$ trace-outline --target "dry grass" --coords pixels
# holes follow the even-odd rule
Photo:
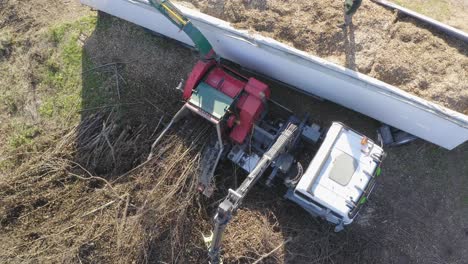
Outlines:
[[[1,219],[0,260],[10,263],[88,263],[92,262],[119,263],[146,263],[157,260],[169,263],[198,263],[206,261],[207,254],[202,239],[202,233],[206,234],[211,228],[212,209],[217,206],[216,198],[209,201],[211,209],[207,209],[206,201],[197,192],[200,155],[205,144],[213,132],[210,125],[196,118],[180,123],[153,151],[154,155],[151,160],[119,176],[113,169],[107,176],[97,176],[93,172],[104,167],[114,168],[128,157],[127,152],[137,145],[136,140],[140,135],[125,136],[125,130],[115,128],[115,114],[99,112],[84,119],[79,126],[66,133],[57,144],[39,155],[33,157],[12,171],[0,186],[0,195],[4,197],[0,213]],[[228,230],[225,241],[224,258],[229,262],[249,263],[258,259],[272,263],[280,262],[284,257],[284,239],[275,215],[270,211],[259,211],[241,210]],[[258,200],[246,204],[257,205]],[[159,129],[154,137],[163,129]]]
[[[134,31],[139,46],[155,44],[149,34],[123,23],[109,31],[110,22],[100,24],[95,36],[90,36],[97,20],[92,17],[64,23],[47,28],[48,21],[35,12],[30,16],[25,15],[26,8],[13,2],[5,3],[7,8],[0,11],[11,18],[5,24],[19,36],[31,29],[22,27],[16,21],[27,21],[30,27],[47,27],[39,32],[31,32],[19,41],[1,40],[5,52],[1,67],[11,63],[17,73],[4,80],[15,106],[6,125],[10,126],[12,120],[29,120],[34,130],[21,128],[8,132],[7,136],[17,138],[10,148],[0,148],[8,155],[0,157],[2,173],[0,184],[0,262],[17,263],[127,263],[159,260],[167,262],[203,262],[206,258],[206,251],[202,241],[201,226],[205,232],[209,229],[209,218],[201,206],[196,188],[198,184],[199,155],[209,131],[207,124],[196,119],[183,123],[170,135],[154,149],[155,158],[134,169],[148,154],[150,143],[164,127],[152,126],[158,120],[166,121],[178,106],[180,95],[168,88],[172,79],[180,80],[180,61],[172,60],[158,66],[159,78],[149,77],[149,83],[145,81],[147,67],[171,52],[154,50],[154,54],[147,55],[148,48],[139,49],[125,41],[116,44],[132,46],[132,53],[122,48],[121,53],[130,59],[124,63],[105,62],[111,56],[117,56],[114,51],[109,51],[108,44],[100,41],[101,34],[123,33],[125,40],[134,40],[124,34]],[[15,85],[30,87],[25,74],[32,77],[39,89],[34,89],[35,120],[27,119],[29,109],[15,103],[23,96],[31,102],[29,90],[16,93]],[[35,65],[25,69],[16,63],[26,59]],[[138,66],[125,71],[125,65]],[[154,86],[147,90],[150,81]],[[69,95],[79,95],[78,99]]]
[[[155,150],[155,157],[145,165],[123,176],[112,179],[98,177],[91,173],[94,165],[76,162],[77,153],[80,160],[97,160],[101,165],[107,161],[110,165],[123,160],[128,149],[135,145],[136,132],[131,138],[122,136],[123,132],[117,133],[117,138],[110,134],[108,128],[113,126],[112,115],[98,114],[84,120],[80,126],[63,136],[59,144],[15,169],[1,185],[0,192],[3,197],[1,230],[8,236],[2,236],[0,259],[7,262],[18,262],[29,263],[98,261],[128,263],[137,260],[144,261],[154,257],[175,263],[187,258],[185,250],[192,239],[190,230],[196,226],[191,222],[198,218],[197,206],[198,194],[196,190],[199,161],[199,150],[205,141],[208,130],[208,126],[202,122],[202,126],[188,122],[184,128],[186,132],[184,139],[177,135],[169,135]]]

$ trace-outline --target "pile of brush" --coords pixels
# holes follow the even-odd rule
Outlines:
[[[202,239],[211,229],[213,213],[229,187],[233,187],[230,175],[231,166],[221,166],[222,181],[216,196],[208,200],[197,192],[201,154],[213,133],[211,125],[195,117],[181,122],[154,148],[152,159],[146,161],[150,143],[143,147],[140,133],[141,127],[119,127],[115,122],[115,116],[112,112],[94,114],[82,120],[81,124],[61,138],[61,142],[17,167],[0,186],[1,205],[0,210],[1,223],[0,230],[4,235],[0,236],[0,260],[6,262],[72,262],[82,263],[93,262],[144,263],[156,260],[175,263],[203,263],[207,261],[207,248]],[[224,259],[228,262],[251,262],[257,259],[278,262],[284,256],[283,244],[285,239],[279,229],[277,221],[272,213],[241,209],[227,230],[224,246]],[[162,125],[153,132],[153,140],[162,129]],[[247,202],[247,206],[257,203]]]
[[[205,123],[185,122],[180,129],[186,133],[169,134],[154,150],[154,157],[140,166],[121,175],[113,174],[125,163],[134,163],[147,153],[139,150],[139,128],[132,129],[133,133],[127,128],[119,129],[113,121],[113,115],[100,113],[87,118],[75,129],[63,137],[59,144],[15,169],[0,186],[1,205],[1,231],[8,236],[1,236],[2,261],[13,262],[73,262],[102,261],[127,263],[152,259],[179,260],[186,259],[188,254],[185,250],[197,225],[193,221],[200,218],[197,187],[200,153],[209,131]],[[107,176],[94,176],[104,171],[108,172]],[[199,243],[200,251],[204,247]]]
[[[17,167],[0,185],[0,194],[2,201],[0,208],[0,262],[43,263],[53,262],[70,263],[144,263],[158,261],[170,263],[207,263],[207,248],[203,241],[203,235],[208,235],[212,227],[212,218],[217,207],[229,188],[234,188],[237,176],[231,164],[221,164],[217,171],[218,189],[213,198],[207,199],[197,191],[203,149],[214,133],[210,124],[196,117],[192,117],[177,124],[153,150],[152,158],[146,161],[151,143],[141,131],[148,131],[140,126],[130,127],[117,125],[115,116],[113,112],[93,114],[83,119],[80,125],[62,137],[59,143]],[[223,244],[223,258],[226,263],[277,263],[300,260],[328,259],[335,235],[330,235],[329,230],[310,229],[310,218],[292,205],[281,200],[276,191],[257,187],[249,195],[227,229]],[[156,138],[164,126],[162,124],[152,131],[151,139]],[[295,209],[299,214],[291,214]]]

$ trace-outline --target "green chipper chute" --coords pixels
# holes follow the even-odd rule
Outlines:
[[[179,9],[174,6],[170,1],[164,0],[149,0],[150,4],[157,9],[181,30],[185,32],[192,40],[199,51],[202,57],[208,59],[215,58],[216,54],[208,40],[205,37],[192,23],[189,19],[184,16]]]

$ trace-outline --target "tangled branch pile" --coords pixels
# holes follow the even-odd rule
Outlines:
[[[189,243],[198,243],[201,250],[203,246],[199,241],[191,242],[191,237],[197,225],[191,221],[200,217],[196,176],[199,164],[199,154],[208,133],[208,128],[204,122],[188,122],[180,128],[186,133],[170,134],[155,150],[155,157],[139,169],[117,178],[106,178],[94,176],[91,171],[114,164],[114,170],[129,158],[129,150],[137,147],[138,130],[132,136],[126,129],[118,130],[112,120],[112,115],[98,114],[86,119],[81,125],[65,136],[58,146],[47,151],[39,157],[21,165],[0,187],[0,194],[3,200],[1,230],[10,235],[1,237],[2,252],[9,252],[0,258],[5,261],[28,262],[48,262],[52,261],[67,262],[99,261],[129,263],[136,260],[144,261],[153,258],[178,261],[187,258],[186,249]],[[132,158],[139,157],[140,153]]]
[[[76,128],[63,137],[59,144],[18,167],[0,186],[0,195],[4,198],[1,210],[1,232],[8,235],[0,237],[0,261],[30,263],[37,262],[87,263],[91,262],[146,263],[156,259],[174,263],[195,263],[206,262],[206,249],[201,236],[212,228],[210,219],[219,199],[223,194],[219,193],[216,198],[207,201],[213,205],[209,210],[197,190],[200,165],[200,154],[211,134],[210,125],[196,118],[183,122],[154,149],[153,159],[119,176],[114,176],[123,162],[142,160],[144,151],[131,151],[138,149],[141,128],[137,127],[132,134],[128,128],[121,129],[113,122],[114,114],[99,113],[88,117]],[[225,246],[225,260],[235,262],[251,262],[257,259],[278,262],[284,257],[283,240],[277,221],[272,213],[262,213],[246,209],[240,211],[232,225],[228,230]],[[105,176],[97,177],[95,171],[108,172]]]
[[[76,127],[62,126],[56,130],[44,131],[49,141],[33,153],[27,149],[16,149],[11,158],[13,166],[0,176],[0,263],[141,263],[159,261],[174,263],[205,263],[207,255],[201,233],[207,234],[211,228],[211,219],[218,200],[225,194],[226,188],[220,190],[217,197],[206,201],[197,191],[200,155],[210,134],[210,124],[195,118],[180,123],[154,150],[154,158],[145,163],[151,143],[161,131],[173,112],[177,110],[180,95],[167,87],[190,70],[192,57],[189,51],[159,42],[164,49],[146,48],[155,44],[155,40],[139,29],[122,21],[100,16],[98,23],[114,27],[98,26],[95,33],[85,42],[86,57],[92,57],[94,66],[83,60],[81,119]],[[228,238],[226,263],[242,261],[244,256],[258,257],[270,251],[282,243],[277,229],[274,238],[263,244],[265,239],[249,238],[249,244]],[[269,223],[262,214],[248,212],[250,221],[255,220],[252,227],[257,230],[256,222],[265,226]],[[117,49],[108,49],[108,42],[101,39],[113,39]],[[116,56],[121,61],[134,63],[121,63],[111,71]],[[238,226],[234,222],[233,233],[239,232]],[[151,58],[151,60],[135,61],[135,58]],[[90,115],[95,109],[108,109]],[[245,232],[244,238],[252,233]],[[134,48],[139,45],[145,48]]]

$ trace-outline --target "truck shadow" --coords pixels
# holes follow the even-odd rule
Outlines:
[[[266,189],[266,187],[258,186],[251,191],[241,210],[247,210],[251,212],[258,212],[260,221],[268,221],[269,225],[275,227],[271,230],[259,224],[251,223],[257,227],[251,229],[256,231],[250,235],[259,237],[269,242],[272,248],[268,251],[273,253],[267,258],[265,258],[263,263],[277,263],[278,261],[286,263],[358,263],[366,257],[365,249],[371,244],[371,238],[352,226],[339,233],[333,231],[334,227],[323,220],[311,216],[301,208],[293,203],[281,197],[284,192],[281,188]],[[283,239],[279,239],[274,235],[279,235]]]

